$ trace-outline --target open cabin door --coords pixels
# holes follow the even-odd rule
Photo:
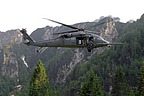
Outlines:
[[[76,45],[81,46],[83,46],[87,44],[87,38],[85,37],[76,37]]]

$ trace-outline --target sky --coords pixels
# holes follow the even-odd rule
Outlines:
[[[89,21],[90,22],[100,18],[102,16],[107,16],[111,15],[114,17],[119,17],[121,21],[122,22],[126,22],[130,20],[135,20],[139,19],[142,14],[144,14],[144,11],[143,0],[0,0],[0,31],[4,32],[8,30],[15,29],[19,29],[26,28],[29,34],[38,28],[42,28],[49,25],[50,26],[61,26],[59,25],[54,23],[43,19],[41,18],[46,18],[58,21],[69,25],[81,22],[85,22]]]

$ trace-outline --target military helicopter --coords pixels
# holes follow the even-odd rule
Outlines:
[[[122,44],[120,43],[111,43],[106,40],[100,36],[96,34],[97,32],[84,29],[85,28],[79,28],[69,25],[59,22],[49,19],[45,18],[42,18],[48,20],[52,22],[57,23],[70,28],[74,30],[72,30],[63,32],[59,32],[52,34],[54,35],[58,35],[58,37],[54,39],[49,40],[37,41],[33,40],[32,37],[30,37],[27,33],[26,29],[19,30],[23,35],[23,43],[27,45],[36,46],[41,47],[39,48],[46,47],[58,47],[75,48],[87,48],[88,52],[91,52],[92,49],[105,46],[118,45]],[[37,52],[39,51],[38,49]]]

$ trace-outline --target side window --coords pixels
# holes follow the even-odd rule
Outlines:
[[[86,45],[86,41],[87,41],[85,37],[76,37],[76,44],[79,45]]]
[[[81,45],[82,45],[82,40],[78,40],[78,44]]]
[[[95,38],[91,37],[90,36],[89,41],[93,41],[93,39]]]

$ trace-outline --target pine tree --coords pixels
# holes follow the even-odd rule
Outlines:
[[[135,96],[134,92],[131,87],[128,94],[128,96]]]
[[[118,68],[116,71],[113,82],[112,89],[112,94],[111,92],[112,96],[128,96],[129,92],[130,92],[130,88],[129,87],[126,83],[126,79],[125,78],[124,73],[121,66],[119,67]]]
[[[139,78],[138,79],[138,83],[137,92],[137,96],[144,96],[144,66],[142,66],[140,70]]]
[[[93,85],[93,89],[92,94],[91,96],[103,96],[103,91],[102,93],[101,87],[99,83],[99,77],[98,79],[97,74],[94,79]]]
[[[29,96],[50,96],[50,93],[49,82],[46,75],[45,69],[41,61],[42,60],[39,60],[37,66],[35,67],[33,75],[30,82],[29,92]]]
[[[103,96],[103,93],[101,89],[101,86],[100,86],[98,77],[96,76],[95,75],[93,71],[94,70],[90,70],[90,72],[86,81],[82,84],[80,92],[80,96]]]

